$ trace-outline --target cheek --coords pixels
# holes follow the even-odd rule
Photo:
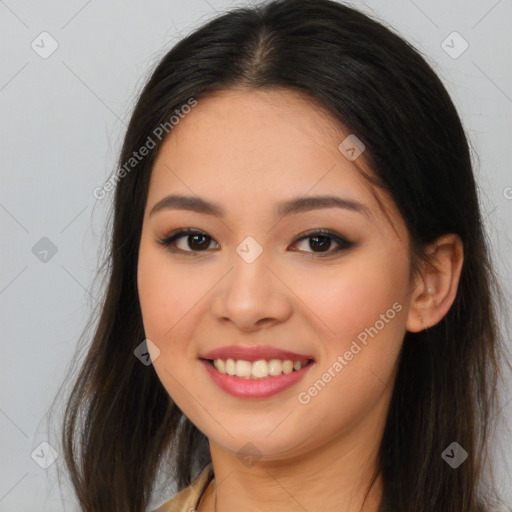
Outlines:
[[[382,396],[390,394],[397,361],[405,330],[405,306],[403,299],[408,277],[407,259],[393,261],[367,257],[356,260],[344,269],[338,267],[324,283],[317,279],[312,281],[306,296],[312,300],[308,305],[322,321],[315,321],[324,352],[315,378],[305,382],[301,388],[300,402],[307,411],[315,411],[315,414],[304,414],[304,423],[313,429],[320,422],[327,433],[337,433],[341,425],[347,428],[361,420],[370,411],[383,406]]]
[[[301,290],[300,295],[312,313],[323,335],[332,340],[351,340],[366,328],[372,326],[380,319],[382,314],[395,320],[400,316],[396,313],[397,305],[393,311],[393,304],[399,303],[405,311],[403,302],[406,295],[408,279],[408,260],[404,256],[400,257],[388,258],[373,255],[371,250],[356,256],[345,264],[334,266],[326,272],[310,274],[310,278],[296,279],[295,286]]]
[[[175,402],[186,409],[187,401],[190,397],[180,383],[188,381],[190,372],[187,353],[188,353],[191,326],[186,320],[190,318],[190,311],[198,300],[198,292],[192,281],[193,277],[182,271],[177,271],[176,266],[171,265],[165,251],[159,247],[155,248],[142,241],[139,256],[137,275],[137,285],[145,335],[150,340],[157,346],[159,351],[158,356],[152,356],[153,364],[155,370],[164,387]]]
[[[190,278],[182,272],[176,272],[166,256],[164,249],[148,247],[148,243],[141,243],[137,273],[137,282],[139,299],[146,336],[157,341],[159,345],[164,342],[170,331],[186,314],[190,307],[189,303],[193,301],[195,294],[189,291],[195,289],[190,284]]]
[[[384,390],[391,386],[395,368],[405,331],[406,314],[405,299],[408,288],[409,262],[407,252],[397,254],[396,250],[387,254],[376,250],[363,251],[345,264],[334,267],[320,278],[318,274],[302,282],[302,288],[308,307],[315,313],[314,320],[322,350],[320,380],[312,390],[311,405],[319,411],[325,411],[324,422],[343,423],[356,418],[375,405]],[[332,403],[337,403],[335,414],[331,415],[327,411],[333,411]]]

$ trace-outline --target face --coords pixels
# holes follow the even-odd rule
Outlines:
[[[398,354],[404,334],[410,293],[410,257],[408,233],[394,203],[364,180],[355,164],[365,167],[364,152],[353,161],[338,146],[349,134],[334,118],[303,96],[288,90],[256,91],[229,90],[203,99],[174,127],[161,148],[152,171],[139,251],[138,288],[144,326],[157,375],[175,403],[208,439],[227,453],[235,454],[249,442],[263,459],[286,459],[317,449],[325,443],[373,436],[383,424],[391,394]],[[209,351],[228,346],[275,348],[293,352],[313,361],[299,371],[259,380],[224,375],[203,359]],[[163,201],[168,195],[182,195],[213,204],[209,209],[194,208],[193,203]],[[281,205],[322,196],[335,197],[345,202],[309,201],[287,210]],[[258,394],[270,379],[283,380],[276,391]],[[389,216],[380,209],[374,194],[379,197]],[[242,372],[248,368],[243,362],[234,367]]]

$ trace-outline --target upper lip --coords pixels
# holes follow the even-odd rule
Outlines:
[[[247,347],[239,345],[232,345],[217,348],[202,355],[200,358],[212,360],[219,359],[225,360],[229,359],[240,360],[244,360],[252,362],[264,359],[268,360],[273,359],[290,360],[295,361],[314,360],[313,356],[309,355],[301,354],[285,350],[270,346],[253,346]]]

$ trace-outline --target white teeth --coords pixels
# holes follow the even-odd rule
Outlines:
[[[268,376],[268,363],[264,360],[258,360],[260,361],[256,361],[249,367],[251,368],[249,373],[254,377],[259,378],[264,378]],[[237,375],[239,375],[238,372]]]
[[[272,376],[277,376],[281,374],[282,372],[282,364],[281,360],[275,359],[273,359],[269,361],[268,368],[268,374]]]
[[[287,374],[292,372],[293,370],[293,362],[290,360],[285,360],[282,365],[282,369],[283,373]]]
[[[226,372],[225,363],[223,360],[219,359],[218,359],[214,362],[216,363],[215,366],[220,372],[225,374]]]
[[[226,374],[230,375],[234,375],[236,374],[235,365],[235,361],[232,359],[228,359],[225,364],[225,370]]]
[[[270,376],[278,376],[282,374],[287,374],[299,370],[308,364],[309,360],[299,361],[272,359],[267,362],[263,359],[252,362],[243,360],[226,359],[228,360],[217,359],[213,361],[214,367],[221,373],[244,378],[261,379]]]
[[[251,375],[252,369],[252,365],[250,362],[242,360],[237,360],[235,364],[236,375],[239,377],[249,378]]]

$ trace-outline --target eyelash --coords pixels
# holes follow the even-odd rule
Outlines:
[[[320,236],[329,238],[335,241],[340,246],[334,250],[330,250],[317,252],[313,251],[306,251],[316,255],[321,258],[327,257],[339,252],[349,249],[355,246],[356,244],[329,230],[320,229],[310,232],[293,242],[295,244],[304,240]],[[162,238],[158,239],[157,243],[166,248],[171,252],[184,254],[192,256],[205,251],[195,251],[193,250],[187,251],[170,246],[175,241],[185,236],[198,235],[202,235],[211,241],[215,240],[204,232],[200,230],[186,228],[169,234]]]

